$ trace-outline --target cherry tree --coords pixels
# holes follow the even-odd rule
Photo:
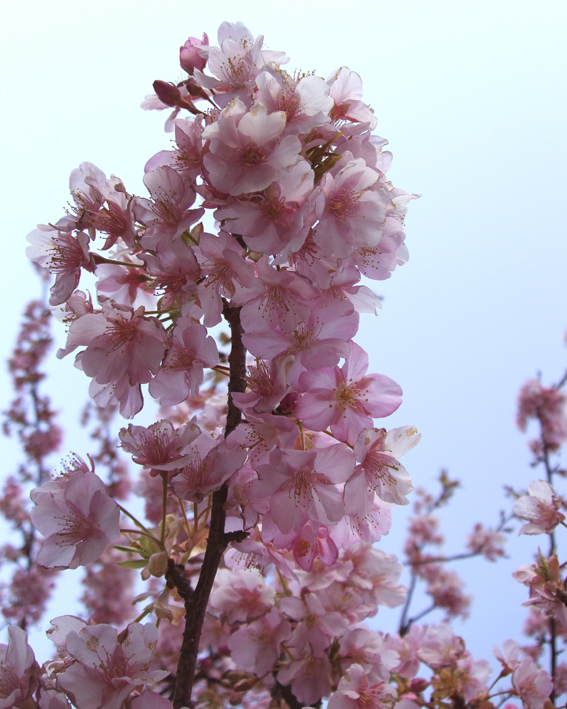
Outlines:
[[[22,441],[27,463],[5,484],[2,511],[22,543],[2,546],[2,560],[13,569],[2,612],[10,622],[8,645],[0,645],[0,707],[103,709],[226,706],[302,708],[328,702],[332,709],[498,706],[500,698],[518,697],[528,709],[539,709],[567,690],[567,669],[556,661],[567,632],[567,597],[553,531],[564,523],[563,502],[552,486],[561,469],[551,461],[567,438],[562,384],[549,388],[532,381],[521,391],[519,425],[534,417],[541,422],[541,440],[533,444],[534,464],[544,466],[547,478],[517,493],[512,513],[526,521],[520,533],[549,535],[550,551],[515,573],[529,587],[534,643],[528,649],[511,640],[495,654],[503,669],[493,681],[489,661],[473,658],[448,622],[467,613],[469,600],[448,561],[479,554],[494,562],[502,553],[510,517],[491,529],[477,524],[462,555],[443,556],[436,510],[449,500],[457,484],[443,473],[439,496],[417,491],[403,563],[376,544],[391,530],[393,505],[407,505],[414,487],[400,459],[420,441],[415,426],[387,429],[381,423],[401,405],[402,388],[387,375],[370,371],[368,354],[354,341],[361,313],[377,313],[381,301],[361,279],[385,280],[408,260],[403,219],[414,195],[392,185],[386,177],[392,157],[376,134],[376,116],[362,99],[362,81],[356,72],[341,66],[327,78],[287,71],[285,53],[266,50],[244,25],[224,22],[218,30],[218,47],[191,36],[179,52],[185,78],[177,84],[156,80],[143,108],[170,111],[165,128],[174,134],[174,147],[148,158],[143,172],[147,196],[134,196],[118,178],[85,161],[71,173],[69,210],[29,234],[28,255],[45,277],[54,276],[46,303],[31,303],[10,367],[17,393],[5,426]],[[71,357],[90,382],[85,418],[94,442],[87,461],[73,453],[56,476],[46,462],[62,439],[50,401],[40,392],[52,314],[67,327],[67,341],[56,357]],[[85,566],[84,617],[62,616],[49,621],[55,657],[39,668],[24,630],[41,619],[57,572]],[[387,635],[364,624],[382,607],[401,609],[399,633]],[[157,421],[147,426],[116,421],[135,418],[147,397],[160,405]],[[414,588],[422,582],[432,603],[416,613]],[[427,626],[418,622],[434,609],[445,611],[445,621]],[[409,590],[399,583],[404,562],[411,572]],[[144,501],[144,514],[128,500],[133,493]],[[549,671],[537,664],[548,649]]]

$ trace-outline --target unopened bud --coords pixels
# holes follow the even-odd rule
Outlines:
[[[159,577],[163,576],[167,570],[169,555],[164,551],[153,554],[150,558],[147,568],[149,572],[152,576]]]
[[[156,80],[153,84],[153,88],[159,99],[168,106],[174,107],[177,106],[181,99],[181,95],[179,89],[173,84],[160,80]]]
[[[430,684],[430,682],[422,678],[413,678],[410,683],[410,687],[412,692],[419,693],[423,692]]]

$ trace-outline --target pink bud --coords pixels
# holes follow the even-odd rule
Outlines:
[[[430,684],[427,680],[418,677],[413,679],[410,684],[411,691],[416,693],[420,693],[424,691]]]
[[[181,101],[181,95],[179,89],[172,84],[161,80],[156,80],[153,84],[154,90],[160,100],[161,101],[168,106],[175,107]]]
[[[202,56],[199,52],[199,48],[204,45],[208,47],[208,36],[204,32],[202,41],[191,36],[181,48],[180,46],[180,64],[182,68],[190,74],[193,75],[195,68],[202,72],[205,67],[207,62],[207,58]]]

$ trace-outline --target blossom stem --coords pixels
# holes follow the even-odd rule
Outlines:
[[[147,537],[153,541],[159,543],[156,537],[150,533],[142,530],[124,528],[120,528],[120,532],[123,534],[135,534]]]
[[[184,520],[185,528],[189,537],[191,537],[191,530],[188,518],[185,509],[182,499],[178,497],[179,506]]]
[[[161,536],[160,538],[162,547],[164,545],[165,537],[166,517],[167,495],[167,483],[165,477],[162,477],[162,509],[161,532]]]
[[[145,264],[136,264],[128,262],[120,261],[104,257],[99,254],[92,254],[96,264],[110,264],[129,267],[132,268],[145,268]]]
[[[506,676],[505,672],[503,669],[500,673],[492,683],[488,689],[487,692],[488,694],[492,690],[499,680]],[[495,695],[494,695],[492,696],[497,696]]]
[[[147,534],[153,538],[154,538],[146,527],[135,517],[123,507],[118,503],[116,503],[119,509],[128,517],[141,529]]]

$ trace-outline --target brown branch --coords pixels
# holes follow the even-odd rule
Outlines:
[[[213,493],[209,531],[206,550],[198,582],[195,591],[185,596],[186,622],[177,670],[173,702],[174,709],[185,707],[193,709],[194,704],[191,698],[198,656],[200,639],[209,598],[217,571],[227,546],[234,537],[224,532],[226,514],[225,505],[228,494],[228,486],[224,483],[221,488]],[[232,400],[232,392],[246,392],[246,351],[241,338],[240,308],[225,303],[223,314],[231,329],[232,340],[230,353],[228,359],[230,370],[228,390],[228,407],[225,437],[229,435],[241,421],[241,413]]]

